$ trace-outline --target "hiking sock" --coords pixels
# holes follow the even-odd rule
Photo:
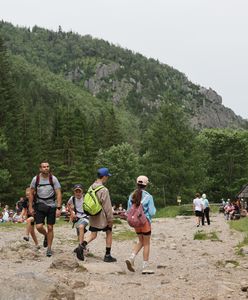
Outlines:
[[[130,257],[130,259],[134,260],[136,256],[135,252],[134,254],[133,252]]]
[[[143,261],[143,269],[147,267],[148,265],[148,261]]]
[[[106,255],[110,255],[111,251],[111,247],[106,247]]]
[[[86,248],[87,244],[88,244],[87,241],[83,241],[81,245],[83,248]]]

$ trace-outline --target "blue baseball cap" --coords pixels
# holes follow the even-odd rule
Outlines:
[[[99,177],[108,176],[112,176],[112,174],[110,174],[108,168],[102,167],[104,168],[100,168],[97,170],[97,174]]]

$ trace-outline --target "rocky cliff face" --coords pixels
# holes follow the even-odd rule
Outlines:
[[[139,80],[133,78],[124,73],[122,77],[115,75],[119,72],[126,68],[118,63],[113,62],[108,64],[104,64],[100,63],[96,65],[94,75],[89,78],[84,78],[84,85],[86,89],[96,97],[102,94],[109,99],[116,105],[126,101],[130,93],[132,93],[134,100],[139,103],[139,107],[141,107],[140,113],[145,113],[151,111],[158,110],[163,100],[163,96],[157,94],[156,96],[142,93],[148,88],[142,84],[142,78]],[[192,88],[192,84],[185,80],[182,85],[183,97],[177,100],[189,115],[191,126],[197,129],[210,128],[241,128],[246,126],[246,121],[239,116],[236,115],[233,111],[222,104],[222,97],[215,91],[210,88],[208,89],[203,87],[195,86]],[[84,70],[77,69],[69,74],[68,80],[77,81],[79,77],[82,79],[84,72]],[[150,82],[150,86],[155,85],[156,78],[154,78],[154,82]],[[164,82],[164,89],[168,88],[168,83]]]
[[[201,129],[204,128],[240,128],[245,126],[246,121],[239,116],[238,116],[229,108],[225,107],[222,103],[222,97],[213,90],[211,88],[207,89],[202,87],[198,90],[204,97],[202,105],[195,109],[194,114],[191,119],[191,123],[193,127]]]

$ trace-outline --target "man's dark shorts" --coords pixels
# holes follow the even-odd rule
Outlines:
[[[35,223],[38,224],[45,224],[45,220],[46,218],[46,223],[50,225],[54,225],[56,221],[56,207],[48,207],[47,211],[42,211],[37,208],[35,210]]]
[[[103,231],[104,232],[108,231],[112,231],[112,227],[107,226],[104,228],[98,228],[90,226],[89,229],[89,231],[94,232]]]

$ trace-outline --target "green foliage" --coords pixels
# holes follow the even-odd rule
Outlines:
[[[193,160],[192,152],[194,137],[193,133],[189,128],[182,111],[175,105],[170,104],[162,106],[160,112],[150,126],[146,133],[143,148],[146,152],[144,156],[144,163],[147,174],[150,174],[150,178],[153,185],[154,194],[160,198],[165,198],[167,203],[171,204],[168,199],[176,199],[177,195],[180,195],[185,198],[192,194],[188,192],[192,186],[194,170],[191,163]]]
[[[135,187],[135,180],[138,175],[138,170],[139,166],[138,159],[138,155],[134,151],[131,145],[124,143],[119,145],[113,146],[106,150],[100,149],[97,156],[96,160],[96,164],[97,168],[104,166],[108,167],[110,171],[113,176],[109,178],[108,185],[111,191],[112,203],[118,204],[122,203],[125,207],[127,202],[129,195]]]
[[[202,189],[206,191],[210,191],[210,197],[215,199],[228,198],[234,198],[237,193],[248,180],[248,171],[247,167],[248,161],[248,131],[226,130],[209,129],[201,132],[197,139],[199,149],[204,149],[204,154],[201,158],[201,166],[204,166],[204,170],[205,180],[202,180]]]
[[[71,188],[74,183],[81,182],[87,188],[94,180],[96,168],[104,165],[108,166],[113,174],[108,183],[113,202],[126,204],[127,198],[135,186],[135,178],[141,174],[147,174],[151,183],[148,188],[154,196],[157,208],[175,203],[178,195],[182,197],[183,203],[191,202],[196,191],[206,192],[210,200],[233,197],[248,180],[248,160],[247,143],[248,131],[218,130],[208,130],[198,133],[191,130],[188,125],[188,116],[194,114],[193,106],[199,107],[205,98],[199,91],[199,87],[188,81],[184,74],[153,59],[148,59],[137,53],[112,45],[102,40],[69,32],[63,32],[61,28],[56,32],[34,26],[32,29],[16,27],[1,20],[0,25],[0,189],[1,199],[10,204],[22,194],[34,175],[38,172],[38,162],[44,158],[49,160],[55,174],[61,182],[65,202],[71,194]],[[179,214],[186,214],[191,212],[181,206]]]

